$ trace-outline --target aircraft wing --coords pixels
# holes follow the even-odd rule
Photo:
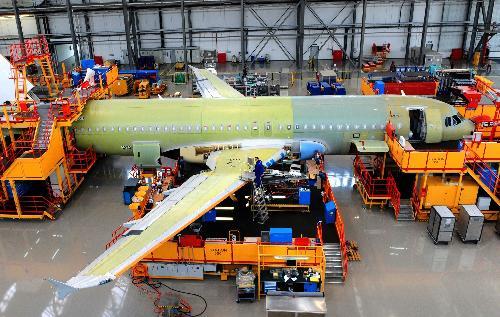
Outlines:
[[[204,98],[225,98],[244,97],[244,96],[224,81],[206,69],[200,69],[190,66],[191,69],[195,77],[198,89]]]
[[[119,240],[85,268],[77,275],[71,278],[65,283],[51,278],[47,279],[56,287],[58,297],[63,298],[76,290],[100,285],[110,282],[133,266],[148,254],[165,242],[171,239],[182,230],[244,185],[252,175],[251,170],[253,166],[248,165],[248,158],[258,157],[268,166],[285,156],[285,151],[280,147],[270,146],[266,148],[236,149],[224,150],[213,155],[212,170],[193,176],[175,190],[144,217],[137,221],[126,224],[127,230]]]

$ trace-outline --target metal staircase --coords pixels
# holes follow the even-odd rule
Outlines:
[[[397,215],[397,221],[414,221],[415,219],[413,208],[410,199],[401,199],[400,202],[399,212]]]
[[[40,122],[35,138],[33,146],[33,150],[43,151],[47,150],[50,142],[50,138],[54,126],[54,122],[55,118],[51,107],[47,107],[49,104],[41,104],[38,109],[38,111],[40,118]]]
[[[325,275],[325,283],[331,283],[340,284],[344,283],[344,274],[342,262],[342,253],[340,243],[325,243],[323,246],[325,257],[326,264]]]
[[[44,55],[44,56],[38,59],[37,59],[43,75],[43,77],[47,86],[48,92],[51,97],[56,97],[59,92],[59,89],[54,73],[51,60],[50,55]]]
[[[253,220],[260,224],[264,224],[269,218],[268,210],[265,198],[265,191],[262,185],[258,186],[253,182],[253,187],[252,202],[251,209],[253,213]]]

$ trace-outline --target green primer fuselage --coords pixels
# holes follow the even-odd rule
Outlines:
[[[444,118],[458,113],[452,106],[432,99],[410,96],[384,96],[339,96],[273,97],[213,99],[190,98],[182,99],[176,98],[147,100],[129,99],[116,99],[93,101],[88,102],[80,119],[74,126],[78,147],[85,148],[92,145],[97,152],[121,155],[132,155],[132,142],[143,141],[159,142],[162,151],[191,146],[247,142],[264,145],[272,140],[287,142],[307,140],[323,143],[328,154],[342,154],[348,151],[352,140],[383,140],[386,123],[390,120],[395,127],[398,134],[408,137],[410,124],[409,109],[419,107],[426,111],[427,137],[429,142],[436,142],[459,139],[464,135],[470,133],[471,127],[469,123],[448,127],[444,127]]]

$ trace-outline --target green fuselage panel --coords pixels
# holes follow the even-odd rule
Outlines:
[[[399,135],[408,136],[410,122],[407,108],[415,106],[434,109],[433,116],[442,116],[431,121],[436,122],[457,112],[450,105],[431,99],[411,96],[306,96],[302,97],[269,97],[213,99],[190,98],[182,99],[177,98],[141,100],[135,99],[116,99],[93,101],[88,102],[80,119],[74,126],[78,147],[85,148],[93,144],[96,151],[109,154],[132,155],[132,142],[137,141],[158,141],[162,151],[188,146],[197,146],[216,144],[240,144],[245,142],[261,146],[274,140],[285,142],[305,140],[318,141],[325,145],[328,153],[337,154],[346,153],[352,141],[357,139],[370,140],[383,140],[386,123],[390,119]],[[444,140],[447,133],[454,137],[462,132],[456,128],[452,131],[443,130]]]

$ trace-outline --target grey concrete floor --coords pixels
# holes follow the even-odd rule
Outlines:
[[[450,246],[435,246],[427,235],[424,223],[395,223],[391,210],[365,209],[357,192],[352,190],[352,158],[348,156],[327,157],[327,168],[346,223],[347,238],[359,242],[362,262],[350,262],[348,281],[343,285],[327,285],[326,293],[329,316],[406,317],[419,316],[500,316],[500,237],[493,232],[493,224],[486,224],[481,242],[477,245],[462,244],[456,237]],[[0,221],[0,316],[155,316],[151,301],[131,284],[129,276],[122,276],[115,282],[101,287],[83,290],[62,301],[56,300],[53,290],[43,278],[52,277],[64,280],[72,276],[102,252],[114,228],[130,217],[130,212],[122,203],[121,193],[123,181],[132,162],[131,158],[109,157],[100,160],[57,221]],[[234,302],[234,280],[223,282],[215,278],[208,278],[204,282],[184,281],[167,281],[169,285],[181,290],[199,293],[207,299],[208,308],[204,316],[264,316],[265,301],[238,304]],[[359,80],[356,76],[345,84],[350,94],[359,93]],[[306,78],[290,90],[290,95],[304,95]],[[195,314],[204,306],[197,298],[186,297],[193,306]],[[294,68],[286,62],[272,62],[269,69]],[[498,64],[494,64],[494,75],[499,75]],[[498,82],[499,77],[490,77]]]
[[[365,209],[357,192],[352,190],[352,156],[329,156],[326,167],[346,223],[347,238],[359,242],[362,262],[350,262],[348,279],[344,285],[327,284],[326,293],[329,316],[454,316],[497,316],[500,305],[500,237],[493,232],[493,224],[488,223],[484,229],[482,240],[478,245],[461,243],[456,237],[449,246],[435,246],[427,235],[424,223],[395,223],[391,210]],[[132,162],[130,158],[111,157],[101,159],[57,221],[0,221],[0,236],[1,267],[0,274],[0,316],[155,316],[151,301],[132,285],[128,276],[122,276],[116,282],[100,287],[83,290],[62,301],[56,300],[53,290],[43,278],[51,276],[64,280],[72,276],[103,251],[113,229],[129,217],[129,211],[121,202],[121,185]],[[220,281],[215,277],[202,281],[167,281],[168,285],[186,291],[198,293],[207,298],[208,306],[205,316],[264,316],[265,301],[238,304],[234,302],[234,280]],[[201,300],[187,296],[196,314],[202,307]]]

